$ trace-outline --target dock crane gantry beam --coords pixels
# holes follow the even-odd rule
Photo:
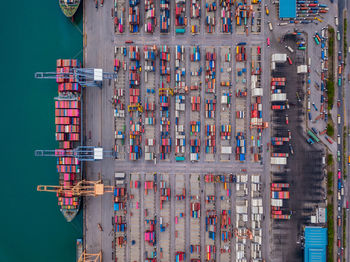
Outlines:
[[[114,189],[114,186],[104,185],[101,180],[93,181],[87,181],[83,180],[79,182],[74,186],[60,186],[42,185],[38,185],[37,187],[37,191],[42,192],[51,192],[59,194],[63,194],[75,196],[91,196],[95,197],[100,196],[106,193],[113,193]]]
[[[92,161],[101,160],[105,157],[111,158],[112,157],[116,157],[116,152],[113,150],[104,150],[104,149],[100,147],[88,146],[78,146],[77,148],[73,149],[65,150],[65,149],[43,150],[35,150],[35,156],[40,157],[74,157],[78,159],[80,161]]]
[[[98,253],[94,254],[90,254],[86,253],[85,249],[79,258],[78,261],[79,262],[102,262],[102,251],[101,251]]]
[[[70,68],[68,72],[36,72],[34,75],[36,79],[59,79],[57,78],[64,79],[75,79],[77,83],[84,87],[91,87],[102,86],[102,81],[106,79],[114,79],[118,78],[116,73],[103,72],[103,69],[91,68]]]

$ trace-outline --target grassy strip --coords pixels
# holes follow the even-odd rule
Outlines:
[[[333,172],[328,172],[327,175],[327,192],[329,196],[332,196],[333,194]]]
[[[333,74],[331,74],[327,80],[326,84],[328,100],[328,110],[331,110],[333,108],[334,102],[334,97],[335,93],[334,82]]]
[[[333,137],[334,133],[334,128],[332,123],[328,123],[327,126],[327,132],[326,132],[328,136]]]
[[[346,209],[343,209],[343,247],[345,250],[346,246],[346,218],[347,212],[346,214]]]
[[[327,260],[332,262],[334,261],[333,257],[334,249],[334,225],[333,208],[334,210],[333,201],[333,192],[334,174],[333,172],[334,168],[334,164],[333,155],[327,153],[327,206],[327,216],[328,238],[327,259]]]
[[[328,30],[329,35],[328,42],[328,63],[329,61],[328,68],[328,79],[326,85],[327,89],[328,103],[328,110],[330,110],[333,108],[334,100],[334,96],[335,92],[334,87],[334,74],[333,69],[334,71],[333,65],[334,57],[334,42],[335,36],[333,27],[329,27]]]
[[[327,205],[327,216],[328,234],[328,249],[327,258],[327,262],[332,262],[334,261],[333,256],[333,252],[334,234],[334,230],[333,211],[333,203],[331,203]]]
[[[329,166],[333,165],[333,155],[332,154],[328,154],[327,157],[327,166]]]
[[[347,18],[344,18],[344,31],[343,38],[344,44],[343,42],[344,50],[344,58],[345,56],[344,63],[345,63],[347,55]]]
[[[343,175],[345,180],[347,177],[346,173],[348,173],[344,170],[346,170],[347,159],[346,150],[346,144],[347,130],[345,125],[343,128]]]

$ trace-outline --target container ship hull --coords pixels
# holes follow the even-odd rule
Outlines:
[[[80,63],[75,59],[58,59],[56,66],[58,89],[58,97],[55,98],[55,119],[56,131],[55,135],[56,139],[59,143],[58,149],[54,150],[57,157],[57,171],[59,175],[59,184],[62,188],[68,190],[63,190],[57,193],[59,207],[61,212],[68,222],[71,222],[79,212],[81,197],[77,195],[73,195],[71,188],[78,184],[82,179],[82,173],[80,160],[72,155],[67,154],[66,151],[70,152],[74,149],[81,145],[81,135],[82,131],[81,124],[81,86],[70,72],[76,68],[80,67]]]
[[[66,17],[71,18],[75,14],[78,9],[80,4],[80,0],[59,0],[59,5],[62,11]]]

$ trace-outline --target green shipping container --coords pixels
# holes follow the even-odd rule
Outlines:
[[[181,34],[179,33],[184,34],[185,32],[185,28],[177,28],[176,31],[176,33],[178,33]]]

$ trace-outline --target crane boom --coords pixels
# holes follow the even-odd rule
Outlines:
[[[114,187],[112,186],[104,185],[101,180],[95,181],[89,181],[83,180],[73,186],[66,186],[38,185],[37,187],[37,191],[44,192],[54,192],[59,194],[63,194],[75,196],[94,196],[94,197],[103,195],[105,193],[113,193]]]
[[[92,254],[86,253],[85,249],[79,258],[78,261],[79,262],[102,262],[102,251],[98,252],[100,253]]]

